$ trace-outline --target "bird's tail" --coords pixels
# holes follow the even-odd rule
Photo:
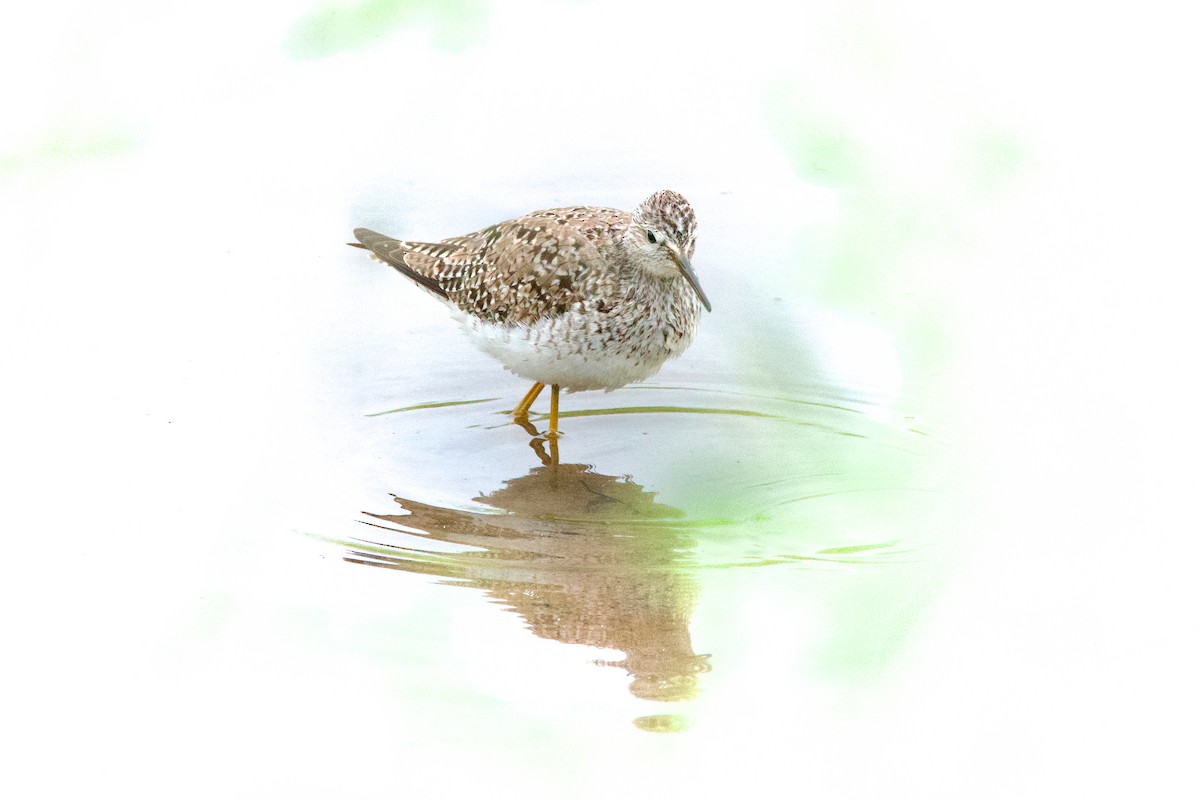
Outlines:
[[[448,298],[448,294],[440,279],[445,272],[445,257],[457,251],[458,246],[444,243],[426,243],[398,240],[364,228],[354,229],[354,235],[359,241],[348,245],[368,250],[374,259],[392,267],[425,289],[442,298]]]

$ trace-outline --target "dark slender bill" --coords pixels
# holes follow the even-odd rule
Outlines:
[[[702,304],[707,311],[712,312],[712,307],[705,293],[701,287],[687,257],[680,254],[674,253],[681,272],[690,285],[696,292]]]

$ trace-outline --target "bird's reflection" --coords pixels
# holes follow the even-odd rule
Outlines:
[[[662,701],[686,700],[696,694],[698,674],[708,670],[708,657],[694,653],[688,628],[697,588],[684,571],[693,544],[682,527],[670,523],[683,517],[680,510],[655,502],[654,495],[628,479],[598,474],[583,464],[559,464],[542,452],[543,465],[476,500],[503,513],[447,509],[396,496],[403,513],[370,515],[373,525],[390,530],[407,545],[371,543],[352,548],[348,561],[437,576],[451,583],[482,589],[523,617],[534,634],[548,639],[621,651],[624,659],[599,663],[625,668],[633,679],[629,690],[640,698]],[[470,546],[474,551],[449,553],[428,546],[433,542]]]

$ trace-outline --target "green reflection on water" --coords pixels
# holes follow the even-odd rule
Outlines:
[[[470,400],[434,402],[417,404],[389,410],[385,411],[366,414],[367,417],[375,417],[412,411],[437,409],[493,402],[499,398],[485,398]]]
[[[138,139],[128,131],[116,126],[107,126],[90,123],[86,124],[68,120],[55,126],[33,145],[25,150],[0,157],[0,179],[29,168],[70,166],[82,161],[115,157],[135,150],[139,144]]]
[[[972,234],[989,215],[987,203],[1029,169],[1034,159],[1028,145],[1016,134],[976,117],[970,108],[948,109],[930,105],[922,93],[906,87],[877,88],[881,102],[909,101],[896,125],[881,125],[873,115],[821,95],[795,76],[782,75],[764,92],[763,115],[802,180],[835,189],[838,215],[834,222],[797,232],[791,260],[797,267],[787,273],[791,288],[820,303],[875,317],[895,334],[908,376],[944,372],[956,354],[946,331],[956,329],[954,317],[971,250]]]
[[[956,171],[980,195],[990,195],[1002,190],[1032,167],[1034,162],[1033,154],[1028,144],[1016,135],[999,129],[985,128],[976,132],[965,141],[959,158],[960,162]]]
[[[677,733],[687,730],[689,726],[687,719],[679,715],[649,715],[634,719],[633,724],[640,730],[653,733]]]
[[[853,137],[844,124],[829,116],[820,113],[803,101],[800,95],[783,85],[776,85],[767,95],[766,117],[771,129],[786,146],[785,150],[798,174],[810,182],[832,186],[844,186],[858,183],[867,178],[870,169],[867,149]]]
[[[841,547],[832,547],[817,551],[822,554],[837,555],[858,553],[882,549],[892,547],[896,545],[896,541],[882,543]]]
[[[299,59],[320,58],[377,45],[384,36],[394,31],[419,26],[429,26],[435,46],[452,51],[461,51],[477,43],[486,31],[488,15],[487,4],[479,0],[365,0],[356,4],[333,2],[322,6],[295,24],[289,32],[284,47],[291,57]]]
[[[598,409],[559,412],[561,418],[634,414],[677,414],[718,415],[770,418],[777,418],[772,415],[754,411],[745,410],[696,407],[642,406],[638,407],[629,407]]]
[[[938,564],[916,564],[908,568],[874,572],[862,580],[840,586],[832,596],[837,599],[830,607],[836,616],[837,624],[814,648],[812,661],[815,674],[833,679],[849,686],[870,686],[884,674],[909,643],[925,610],[941,588],[942,580]]]

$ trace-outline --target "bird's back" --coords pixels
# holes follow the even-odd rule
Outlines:
[[[513,372],[535,382],[574,391],[612,389],[650,377],[669,359],[683,353],[694,337],[703,297],[687,265],[694,245],[695,215],[679,194],[663,190],[653,195],[632,214],[609,208],[579,206],[538,211],[467,234],[430,243],[399,240],[359,228],[354,234],[375,259],[390,265],[447,303],[473,343]]]
[[[601,304],[616,300],[619,290],[620,242],[632,215],[612,208],[572,207],[539,211],[467,234],[432,243],[399,240],[361,228],[354,234],[376,259],[391,266],[459,310],[488,323],[503,325],[530,324],[562,314],[583,303]]]

